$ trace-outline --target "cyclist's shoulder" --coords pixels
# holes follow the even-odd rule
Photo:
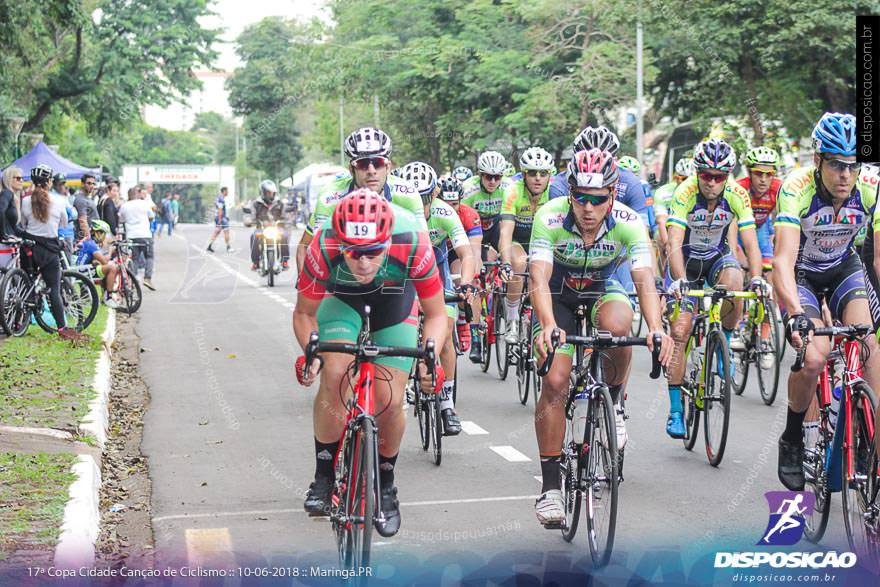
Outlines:
[[[570,209],[570,205],[567,198],[556,198],[548,202],[539,208],[534,217],[534,226],[542,226],[551,229],[561,228],[564,220]]]
[[[330,182],[319,191],[317,198],[318,205],[323,205],[334,204],[348,193],[350,189],[352,180],[348,173],[338,175],[334,180]]]
[[[422,228],[418,219],[414,213],[405,207],[393,201],[390,205],[394,216],[394,226],[392,231],[392,235],[406,234],[411,233],[418,233]]]
[[[405,179],[390,175],[389,175],[386,181],[393,199],[396,196],[411,197],[415,197],[420,200],[417,189],[413,183]]]
[[[686,178],[681,184],[676,187],[671,198],[674,205],[688,205],[693,206],[696,201],[696,197],[699,190],[698,182],[696,176]]]
[[[750,177],[747,175],[743,177],[736,180],[735,179],[736,183],[743,187],[744,189],[749,190],[750,188]]]
[[[781,184],[778,195],[783,198],[787,198],[791,197],[796,198],[803,197],[810,198],[816,193],[816,187],[815,168],[812,166],[805,167],[796,169],[789,174]]]
[[[873,169],[864,166],[859,176],[858,183],[858,187],[864,201],[869,201],[873,204],[876,199],[878,187],[880,184],[880,175]]]
[[[729,201],[731,200],[735,203],[750,203],[750,199],[749,190],[745,188],[736,181],[728,181],[725,186],[724,195]]]
[[[482,191],[481,188],[480,179],[478,175],[472,176],[474,177],[469,178],[462,183],[463,190],[463,194],[462,199],[464,199],[475,196],[477,194]]]
[[[611,215],[616,225],[629,225],[644,226],[644,223],[639,214],[629,206],[617,199],[613,204],[611,211]]]
[[[432,202],[430,210],[430,218],[449,219],[458,218],[455,210],[445,202],[436,197]]]

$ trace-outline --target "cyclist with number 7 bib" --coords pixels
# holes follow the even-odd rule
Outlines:
[[[443,290],[428,235],[413,215],[368,189],[357,189],[337,204],[330,220],[315,235],[308,247],[297,285],[298,295],[293,317],[294,333],[301,347],[305,349],[311,332],[316,331],[323,342],[355,343],[361,330],[364,307],[370,305],[371,338],[374,344],[417,347],[419,304],[424,315],[423,332],[425,342],[433,341],[441,348],[447,336]],[[325,352],[309,366],[301,355],[296,362],[296,376],[301,385],[313,384],[322,361],[320,385],[313,407],[315,443],[315,478],[304,501],[305,510],[313,515],[328,515],[334,477],[334,463],[345,424],[345,399],[351,392],[350,355]],[[400,514],[394,478],[394,470],[405,427],[405,413],[402,409],[404,390],[412,365],[412,359],[404,357],[383,357],[376,360],[375,403],[379,437],[380,510],[384,514],[377,523],[377,530],[384,538],[394,535],[400,527]],[[432,393],[432,378],[421,364],[422,387]],[[435,393],[439,392],[444,380],[442,366],[437,364]]]

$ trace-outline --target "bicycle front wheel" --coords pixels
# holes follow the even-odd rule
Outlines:
[[[484,310],[484,321],[480,328],[481,344],[481,358],[480,363],[481,371],[485,373],[489,369],[491,358],[491,348],[492,332],[495,328],[493,311],[494,307],[491,297],[487,297],[484,301],[483,312]]]
[[[427,405],[430,424],[430,429],[432,436],[431,442],[433,446],[432,451],[432,462],[437,466],[441,465],[442,455],[443,424],[441,414],[441,406],[439,398],[435,397],[428,401]]]
[[[33,313],[32,308],[27,301],[27,297],[32,285],[31,279],[23,269],[13,268],[6,273],[0,281],[0,323],[7,334],[13,336],[22,336],[27,332]]]
[[[804,459],[803,465],[805,478],[805,490],[813,493],[815,497],[815,504],[812,514],[804,515],[804,536],[811,542],[816,543],[822,539],[826,530],[830,511],[830,491],[828,483],[828,472],[825,466],[827,452],[831,444],[833,436],[827,418],[827,412],[823,410],[818,423],[818,432],[815,443],[805,446]],[[819,390],[817,385],[817,398]]]
[[[62,273],[61,288],[61,293],[67,325],[75,328],[80,331],[87,329],[96,316],[100,300],[97,290],[93,282],[87,276],[75,271],[66,271]]]
[[[607,564],[613,548],[616,526],[619,476],[617,454],[614,408],[608,388],[603,386],[595,391],[595,395],[590,402],[585,433],[584,446],[589,447],[585,465],[586,517],[589,545],[592,559],[597,568]]]
[[[140,308],[142,301],[142,292],[141,285],[132,271],[126,267],[124,273],[120,270],[118,274],[118,291],[122,294],[123,308],[128,315],[133,315]]]
[[[565,516],[561,530],[564,540],[571,542],[577,533],[582,497],[582,484],[585,467],[582,466],[580,446],[576,444],[572,434],[572,421],[565,420],[565,437],[560,462],[560,488],[563,495]]]
[[[501,291],[494,293],[495,299],[493,303],[494,310],[495,346],[495,355],[497,368],[499,377],[502,381],[506,380],[509,370],[510,361],[509,352],[509,346],[506,341],[507,322],[505,316],[505,296]]]
[[[741,395],[745,390],[749,375],[750,359],[754,354],[748,342],[748,338],[747,333],[754,341],[753,327],[749,321],[745,327],[740,329],[738,334],[745,348],[741,351],[734,351],[732,355],[732,361],[734,369],[734,375],[732,381],[732,390],[737,395]]]
[[[531,327],[529,317],[525,312],[521,312],[519,320],[520,328],[520,341],[517,348],[516,375],[517,379],[518,397],[521,404],[526,405],[528,401],[529,391],[532,376],[530,369],[532,365],[531,360]]]
[[[372,533],[377,501],[376,489],[377,477],[377,463],[376,432],[372,420],[367,418],[362,421],[360,428],[355,430],[350,456],[351,460],[345,485],[341,515],[335,523],[338,525],[337,534],[341,566],[346,569],[357,569],[369,566]]]
[[[876,401],[874,394],[867,384],[861,382],[854,385],[850,396],[852,401],[846,407],[852,423],[852,437],[844,441],[842,472],[842,495],[844,520],[847,537],[851,548],[861,557],[866,557],[876,564],[880,553],[877,532],[880,502],[878,504],[877,489],[878,461],[873,438],[869,431],[877,432],[875,427]],[[851,442],[851,446],[846,447],[847,441]],[[838,426],[842,423],[839,417]]]
[[[706,453],[710,464],[717,467],[723,458],[728,433],[730,410],[730,366],[728,346],[725,338],[719,330],[715,330],[708,333],[706,352],[704,356],[704,435],[706,446]]]
[[[774,403],[777,392],[780,374],[780,367],[782,356],[781,340],[782,336],[780,323],[778,317],[778,307],[770,300],[765,306],[765,315],[764,322],[757,328],[756,347],[756,363],[760,393],[763,401],[768,406]]]

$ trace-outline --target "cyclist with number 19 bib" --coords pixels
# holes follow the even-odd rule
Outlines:
[[[364,306],[370,306],[371,339],[375,344],[416,347],[418,337],[418,307],[422,307],[424,340],[442,345],[447,335],[443,291],[427,232],[412,214],[368,189],[362,188],[345,197],[335,206],[330,221],[317,231],[304,256],[304,264],[297,283],[298,296],[293,318],[294,333],[301,347],[305,349],[311,332],[318,331],[323,342],[355,343],[361,330]],[[394,483],[394,471],[405,426],[405,413],[402,409],[404,389],[412,366],[412,359],[401,357],[384,357],[376,360],[375,410],[379,433],[380,516],[376,530],[384,537],[395,535],[400,525],[399,501]],[[315,442],[315,478],[304,501],[305,510],[313,515],[328,515],[334,476],[333,465],[344,428],[345,399],[352,385],[345,383],[352,357],[346,354],[323,353],[323,368],[313,410]],[[303,385],[312,385],[319,369],[319,359],[305,366],[305,357],[300,356],[296,363],[297,380]],[[431,393],[431,378],[420,365],[422,388]],[[436,366],[437,384],[432,392],[437,393],[443,380],[442,366]]]

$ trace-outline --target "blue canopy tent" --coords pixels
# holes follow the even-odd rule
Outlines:
[[[78,165],[61,156],[49,148],[46,144],[41,141],[29,152],[11,164],[22,169],[25,181],[30,181],[30,170],[38,164],[45,164],[50,166],[54,173],[64,173],[68,180],[79,180],[85,174],[90,174],[100,178],[102,172],[100,168],[89,168]]]

